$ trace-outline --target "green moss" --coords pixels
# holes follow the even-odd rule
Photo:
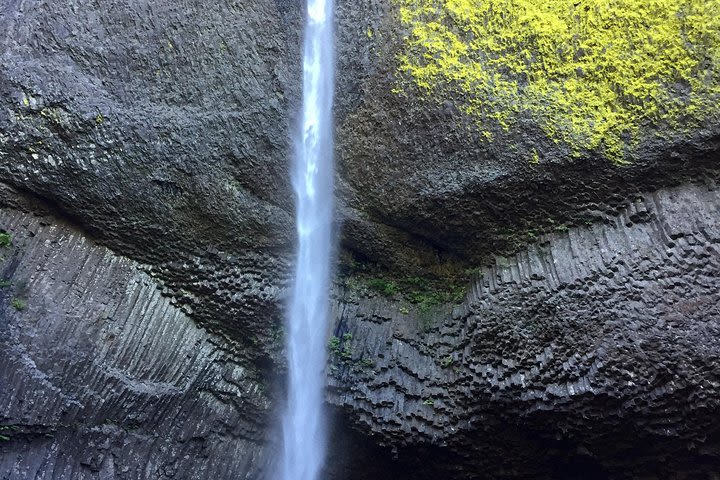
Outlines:
[[[390,297],[396,294],[398,290],[397,284],[393,281],[382,278],[372,278],[367,281],[367,285],[370,289],[380,293],[386,296]]]
[[[0,441],[11,441],[11,434],[20,430],[20,428],[16,425],[8,425],[0,424]]]
[[[11,301],[11,305],[14,309],[18,311],[22,311],[26,309],[27,307],[27,302],[24,300],[20,298],[13,298]]]
[[[11,235],[6,232],[0,232],[0,247],[5,248],[9,247],[11,244]]]
[[[533,149],[532,153],[532,157],[530,161],[531,164],[539,164],[540,162],[540,158],[538,153],[536,149]]]
[[[495,132],[509,129],[522,114],[531,116],[551,139],[568,144],[576,155],[585,150],[599,149],[616,162],[624,162],[627,147],[632,148],[639,140],[641,127],[654,126],[659,130],[678,131],[720,114],[720,0],[394,0],[399,7],[400,20],[406,29],[403,52],[399,57],[401,84],[394,91],[401,92],[409,82],[439,100],[456,99],[464,112],[476,118],[481,132],[490,141]]]
[[[328,348],[330,355],[330,361],[338,361],[342,363],[349,363],[352,359],[353,354],[352,343],[352,333],[346,333],[340,338],[334,336],[330,337],[328,344]]]
[[[440,363],[442,368],[447,368],[452,366],[454,362],[452,355],[449,355],[445,357],[444,356]]]
[[[375,367],[375,365],[374,361],[369,358],[366,357],[361,360],[360,365],[364,368],[366,368],[371,369]]]
[[[377,276],[370,278],[357,278],[351,277],[345,280],[346,285],[361,289],[363,285],[369,289],[389,297],[401,296],[411,303],[417,305],[421,312],[427,312],[436,306],[448,303],[460,303],[464,300],[466,292],[466,286],[468,279],[464,276],[459,276],[448,278],[434,277],[424,277],[414,276],[389,278]],[[407,314],[410,310],[401,306],[400,313]]]
[[[51,122],[53,124],[59,126],[63,125],[67,123],[65,116],[65,114],[62,109],[53,107],[46,107],[39,112],[40,116]]]

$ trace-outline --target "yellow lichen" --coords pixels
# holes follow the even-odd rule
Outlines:
[[[538,164],[540,163],[540,159],[539,154],[536,149],[533,149],[532,152],[532,157],[530,161],[531,164]]]
[[[575,153],[585,150],[602,149],[608,157],[617,162],[624,160],[626,146],[638,142],[641,127],[650,126],[664,130],[676,130],[720,112],[720,0],[395,0],[399,7],[399,17],[406,30],[403,53],[399,56],[401,78],[434,95],[455,99],[465,113],[477,118],[485,137],[490,138],[488,130],[508,130],[520,114],[531,115],[551,139],[569,144]]]

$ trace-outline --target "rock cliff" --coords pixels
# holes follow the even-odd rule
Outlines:
[[[695,50],[674,52],[700,84],[688,95],[684,83],[658,68],[654,98],[677,98],[687,117],[634,117],[631,132],[608,126],[613,143],[595,142],[586,129],[555,138],[547,125],[593,120],[573,110],[566,116],[536,106],[517,110],[505,130],[494,111],[470,109],[488,90],[466,82],[462,65],[506,58],[464,35],[462,2],[447,2],[449,10],[421,11],[426,2],[338,1],[337,159],[339,262],[328,364],[328,404],[333,406],[333,443],[326,472],[330,478],[709,478],[720,469],[719,361],[720,237],[717,184],[720,140],[716,44],[717,2],[682,2],[685,33]],[[3,230],[0,329],[0,479],[262,478],[271,474],[277,442],[275,412],[283,397],[283,308],[294,243],[293,202],[288,175],[300,88],[301,1],[164,1],[62,2],[13,0],[0,13],[0,223]],[[627,95],[605,99],[599,107],[638,113],[634,106],[661,107]],[[450,60],[455,77],[430,75],[420,48],[433,48],[432,58]],[[467,58],[448,57],[446,40],[452,38],[474,50]],[[520,106],[531,88],[511,77]],[[666,15],[647,23],[669,32]],[[613,92],[630,87],[611,75]],[[573,69],[573,81],[591,81]]]

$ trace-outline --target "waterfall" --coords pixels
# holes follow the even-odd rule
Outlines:
[[[297,231],[299,243],[295,276],[288,321],[288,359],[289,377],[287,409],[283,419],[284,448],[281,466],[283,480],[316,480],[323,463],[326,444],[326,435],[322,408],[324,397],[326,349],[326,336],[329,312],[330,262],[332,246],[331,229],[333,210],[333,121],[332,111],[334,80],[333,0],[307,0],[307,8],[303,65],[303,101],[301,127],[297,133],[293,183],[297,199]]]

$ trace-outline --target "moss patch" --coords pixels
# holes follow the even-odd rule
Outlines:
[[[10,303],[13,308],[18,311],[22,311],[26,309],[27,307],[27,303],[24,299],[18,298],[13,298]]]
[[[720,112],[720,0],[394,0],[399,8],[400,21],[406,30],[403,52],[399,58],[400,82],[398,93],[411,85],[440,100],[455,99],[463,111],[474,118],[487,139],[511,127],[521,116],[530,116],[552,140],[568,144],[577,155],[584,150],[600,150],[618,164],[624,161],[628,150],[638,143],[642,127],[651,126],[660,131],[681,131]]]

